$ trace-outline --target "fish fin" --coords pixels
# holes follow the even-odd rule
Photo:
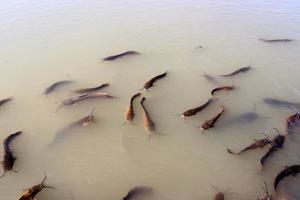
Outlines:
[[[226,148],[227,152],[230,154],[237,154],[228,148]]]
[[[18,173],[20,171],[14,170],[10,170],[14,172],[14,173]]]

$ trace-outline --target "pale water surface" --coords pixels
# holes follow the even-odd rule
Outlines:
[[[44,190],[37,197],[42,200],[119,200],[135,185],[148,185],[154,188],[154,194],[146,199],[167,200],[191,200],[212,199],[215,192],[211,184],[221,191],[236,192],[225,199],[242,200],[256,199],[263,194],[263,181],[266,181],[271,191],[274,177],[286,165],[299,164],[300,137],[287,137],[284,149],[277,152],[267,162],[262,172],[258,161],[268,149],[257,150],[238,156],[228,155],[226,148],[240,149],[252,142],[254,138],[263,138],[262,132],[266,132],[271,136],[275,135],[274,128],[284,131],[284,118],[295,113],[294,109],[273,108],[263,103],[261,98],[270,97],[291,101],[300,102],[299,56],[300,48],[300,0],[277,0],[255,1],[231,0],[168,1],[149,0],[141,1],[127,0],[119,1],[103,0],[75,1],[67,0],[45,1],[0,0],[0,40],[1,98],[13,96],[16,100],[0,108],[0,141],[18,129],[25,132],[12,143],[12,148],[18,158],[14,166],[18,173],[8,172],[0,182],[0,200],[15,200],[22,194],[22,190],[42,181],[43,170],[47,172],[49,185],[56,186],[56,190]],[[150,78],[167,70],[169,74],[166,78],[157,82],[154,87],[143,94],[147,97],[146,105],[157,126],[157,130],[167,135],[154,135],[149,141],[143,125],[141,108],[136,100],[135,106],[137,115],[133,125],[121,125],[130,97]],[[251,63],[254,69],[235,78],[217,79],[222,84],[235,84],[240,89],[224,94],[219,94],[220,101],[186,122],[176,115],[207,100],[214,85],[203,78],[205,72],[215,76],[233,71]],[[85,87],[95,86],[108,81],[112,85],[104,89],[118,98],[93,100],[55,111],[60,101],[71,96],[70,90]],[[97,123],[75,131],[53,148],[47,148],[57,132],[69,124],[88,114],[95,106]],[[293,200],[300,198],[300,179],[291,177],[279,184],[280,191]],[[190,124],[198,124],[212,117],[219,109],[221,103],[226,111],[214,128],[204,133]],[[245,112],[254,111],[255,104],[257,114],[263,117],[249,124],[227,124],[229,120]],[[143,55],[130,57],[111,62],[101,62],[101,58],[127,50],[139,50]],[[56,81],[65,79],[77,81],[46,96],[41,95],[45,88]],[[295,42],[276,44],[270,44],[259,41],[259,37],[268,38],[293,38]]]

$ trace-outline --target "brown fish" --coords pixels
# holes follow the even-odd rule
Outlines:
[[[209,98],[205,103],[197,107],[193,108],[190,109],[182,113],[181,116],[184,118],[196,115],[196,114],[204,109],[214,101],[214,99],[213,98]]]
[[[34,197],[45,188],[48,188],[55,189],[54,187],[45,185],[45,183],[44,183],[47,177],[46,174],[45,176],[41,183],[33,186],[32,187],[25,190],[24,189],[24,194],[17,200],[33,200],[37,199]]]
[[[286,126],[285,124],[286,128],[287,134],[292,133],[292,128],[295,126],[299,125],[300,119],[300,112],[299,114],[298,112],[290,116],[286,119]]]
[[[73,81],[67,80],[62,80],[64,81],[59,81],[54,83],[45,89],[44,94],[48,94],[55,90],[57,87],[68,84],[73,83]]]
[[[83,88],[72,91],[75,93],[79,93],[80,94],[94,92],[102,89],[110,85],[108,84],[110,83],[103,83],[105,84],[101,84],[100,86],[89,88]]]
[[[97,98],[115,98],[107,93],[103,92],[92,92],[90,93],[84,94],[79,96],[66,99],[61,102],[56,111],[56,112],[63,106],[68,106],[73,105],[77,103],[81,102],[85,100]]]
[[[127,112],[125,114],[125,122],[132,122],[133,119],[135,115],[133,107],[133,103],[135,99],[141,95],[141,93],[137,93],[135,94],[131,97],[129,106]]]
[[[286,42],[290,42],[294,40],[290,39],[267,39],[259,38],[259,40],[264,42],[271,43]]]
[[[154,131],[155,133],[155,125],[151,118],[150,117],[150,116],[144,105],[144,101],[147,99],[144,97],[143,97],[140,102],[141,105],[144,112],[144,126],[147,131],[148,131],[149,135],[150,138],[150,136]]]
[[[18,136],[23,132],[21,131],[19,131],[10,135],[3,141],[4,151],[4,155],[2,163],[3,171],[4,169],[2,176],[0,178],[3,178],[6,172],[12,170],[10,171],[18,172],[14,170],[13,169],[14,163],[16,159],[16,158],[13,154],[13,153],[10,148],[10,146],[9,146],[13,139]]]
[[[127,194],[124,198],[123,196],[123,200],[130,200],[138,196],[147,194],[148,193],[152,191],[152,188],[151,187],[143,186],[139,186],[132,188]]]
[[[9,97],[7,98],[1,99],[0,102],[0,106],[1,106],[11,101],[12,99],[13,101],[13,97]]]
[[[282,148],[283,148],[283,147],[285,140],[285,136],[278,134],[280,135],[278,135],[271,141],[271,145],[272,145],[268,152],[262,157],[260,161],[261,165],[262,166],[263,166],[267,159],[275,152]]]
[[[88,115],[84,117],[78,121],[73,124],[76,125],[83,126],[83,127],[87,126],[91,123],[94,122],[94,116],[93,114],[95,109],[92,109],[92,110],[89,115]]]
[[[213,127],[214,127],[214,125],[221,116],[222,115],[224,111],[224,107],[222,105],[221,110],[216,116],[209,120],[206,120],[201,126],[202,132],[204,132],[204,131]]]
[[[125,56],[134,55],[138,55],[142,54],[136,51],[127,51],[116,55],[109,56],[104,58],[103,61],[112,61]]]
[[[49,148],[50,147],[62,140],[69,135],[70,132],[73,132],[71,131],[77,128],[84,127],[85,127],[94,122],[94,118],[95,118],[93,114],[94,110],[94,108],[90,113],[90,114],[70,124],[56,133],[55,137],[51,143],[49,144]]]
[[[224,200],[225,198],[225,197],[224,193],[220,192],[217,192],[214,197],[214,200]]]
[[[211,92],[212,97],[213,96],[215,92],[220,91],[229,91],[235,89],[235,86],[224,86],[220,87],[214,88]]]
[[[227,148],[228,153],[232,154],[236,154],[237,155],[249,150],[253,150],[258,148],[262,148],[267,145],[271,143],[271,142],[268,138],[264,138],[264,139],[257,140],[256,139],[254,143],[250,145],[238,152],[234,152],[231,150]]]
[[[167,71],[154,77],[149,80],[144,84],[143,88],[142,88],[139,90],[145,89],[147,90],[148,89],[152,87],[153,87],[154,82],[165,77],[166,77],[167,73]]]
[[[241,69],[238,69],[233,72],[229,74],[223,75],[219,75],[223,77],[228,77],[233,76],[238,74],[247,72],[248,71],[252,68],[250,64],[249,66],[240,68]]]

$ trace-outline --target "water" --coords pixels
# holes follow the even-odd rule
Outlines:
[[[275,135],[274,128],[284,131],[284,119],[296,111],[288,109],[276,109],[262,103],[261,98],[270,97],[297,102],[300,94],[299,64],[300,36],[300,2],[295,0],[277,1],[223,1],[219,0],[183,1],[96,1],[71,1],[67,0],[38,2],[14,0],[0,2],[0,38],[1,98],[12,96],[16,99],[1,108],[0,122],[1,140],[14,131],[22,130],[24,134],[13,142],[12,148],[18,158],[14,166],[18,173],[8,172],[0,182],[1,199],[10,200],[16,199],[22,194],[22,190],[40,182],[43,177],[43,170],[47,173],[49,185],[56,186],[56,190],[47,189],[41,192],[37,198],[46,200],[59,199],[72,200],[121,199],[134,185],[148,185],[154,187],[154,194],[147,199],[183,199],[187,200],[202,199],[212,199],[216,192],[211,185],[222,191],[236,192],[225,199],[255,199],[263,194],[263,181],[266,181],[271,191],[274,178],[285,166],[299,163],[299,137],[287,138],[284,149],[276,153],[266,164],[266,168],[261,172],[259,160],[267,149],[257,150],[238,156],[228,155],[226,148],[240,149],[252,142],[254,138],[263,138],[262,132],[266,132],[271,136]],[[146,105],[159,131],[167,136],[155,135],[149,140],[143,127],[142,112],[137,101],[135,105],[137,115],[133,125],[121,125],[130,97],[150,78],[168,69],[168,78],[158,81],[152,89],[142,93],[147,97]],[[219,95],[220,101],[186,122],[176,115],[206,101],[214,85],[203,78],[204,72],[215,76],[231,72],[251,63],[254,69],[240,76],[217,80],[222,84],[235,84],[239,90]],[[91,87],[108,81],[111,85],[105,90],[118,98],[95,100],[64,108],[55,113],[58,103],[71,95],[70,90],[85,87]],[[95,106],[97,123],[76,131],[54,148],[47,148],[57,132],[90,112]],[[221,103],[226,110],[215,128],[204,133],[190,124],[198,124],[212,117],[219,109]],[[299,199],[299,178],[289,178],[280,184],[280,191],[292,199]],[[257,114],[263,117],[251,123],[229,125],[225,122],[242,113],[254,111],[255,104]],[[101,62],[101,58],[126,50],[136,50],[142,52],[141,56],[130,57],[111,62]],[[65,79],[77,81],[46,96],[41,95],[45,88],[56,81]],[[268,38],[293,38],[295,42],[280,44],[269,44],[258,41],[259,37]]]

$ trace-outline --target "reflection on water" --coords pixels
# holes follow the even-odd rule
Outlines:
[[[21,196],[22,190],[40,182],[44,178],[43,170],[47,173],[49,185],[56,186],[55,190],[44,190],[39,194],[38,199],[85,199],[89,200],[104,199],[120,199],[135,185],[147,185],[153,187],[153,195],[140,199],[212,199],[216,191],[211,185],[222,191],[236,192],[236,194],[227,194],[225,199],[255,199],[263,195],[262,185],[265,180],[271,192],[274,178],[285,166],[299,163],[299,137],[297,133],[287,137],[283,148],[270,157],[261,171],[259,160],[266,153],[267,147],[238,155],[229,155],[225,148],[241,149],[252,143],[254,139],[264,138],[263,131],[272,139],[277,134],[273,127],[285,132],[285,119],[299,110],[296,106],[270,106],[264,102],[265,97],[299,104],[299,73],[300,3],[294,0],[278,1],[223,1],[219,0],[183,1],[179,2],[147,0],[143,1],[71,1],[67,0],[38,2],[14,0],[0,3],[0,40],[1,98],[13,96],[14,100],[0,107],[0,117],[1,141],[14,132],[22,130],[23,134],[11,143],[16,156],[15,169],[18,173],[8,172],[0,182],[1,199],[14,200]],[[139,101],[134,101],[135,117],[132,124],[121,125],[131,97],[149,79],[168,70],[168,76],[154,84],[153,88],[141,92],[147,98],[146,105],[159,133],[152,136],[150,142],[143,126],[143,116]],[[111,84],[102,90],[117,98],[107,99],[93,99],[63,108],[54,113],[62,101],[75,96],[72,90],[99,86],[99,82]],[[47,148],[59,130],[86,115],[95,107],[95,123],[73,131],[54,148]],[[218,101],[199,113],[185,120],[178,116],[186,110],[203,104],[210,96],[211,89],[221,85],[235,85],[238,89],[225,93],[217,93]],[[279,192],[298,200],[300,179],[289,177],[279,184]],[[220,105],[224,105],[225,111],[214,127],[204,134],[196,127],[219,112]],[[109,62],[103,62],[102,58],[130,50],[141,52],[140,56],[125,57]],[[50,84],[62,80],[74,80],[73,84],[67,84],[44,96],[43,92]],[[280,38],[290,38],[296,40],[288,43],[264,43],[257,38],[275,39]],[[253,68],[245,73],[230,77],[220,77],[250,64]]]

